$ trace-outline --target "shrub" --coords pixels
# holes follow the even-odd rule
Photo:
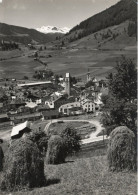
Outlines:
[[[48,147],[46,157],[46,163],[49,164],[56,164],[63,163],[65,160],[64,144],[63,140],[60,136],[56,135],[52,135],[49,140],[48,143]]]
[[[80,146],[81,142],[80,143],[81,138],[80,135],[78,135],[76,130],[72,128],[68,127],[67,128],[62,130],[61,135],[62,139],[63,137],[64,142],[64,146],[65,156],[69,155],[67,154],[72,154],[74,152],[78,152],[80,150]]]
[[[1,185],[1,189],[4,190],[13,191],[18,190],[35,187],[39,187],[45,184],[44,167],[44,160],[41,155],[40,151],[35,143],[31,141],[28,137],[22,137],[22,138],[15,140],[12,141],[5,158],[5,162],[3,175]]]
[[[39,129],[34,129],[28,136],[29,139],[35,143],[36,143],[38,148],[42,154],[45,154],[46,150],[47,152],[48,138],[46,134],[43,130]]]
[[[109,141],[108,148],[107,156],[109,165],[109,169],[113,171],[130,170],[135,170],[136,168],[136,139],[134,133],[129,129],[125,126],[121,126],[116,128],[111,132]]]

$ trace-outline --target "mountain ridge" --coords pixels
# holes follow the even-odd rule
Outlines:
[[[4,40],[5,41],[13,41],[25,44],[31,43],[33,41],[39,43],[47,43],[55,40],[57,35],[60,33],[54,34],[45,34],[37,31],[37,30],[19,26],[11,25],[3,23],[0,23],[0,41]]]
[[[36,28],[37,31],[47,34],[50,33],[58,33],[65,34],[69,32],[71,30],[67,27],[62,27],[64,28],[52,26],[43,26],[39,28]]]

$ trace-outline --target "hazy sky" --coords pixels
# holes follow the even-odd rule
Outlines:
[[[40,27],[44,25],[46,26],[48,25],[60,27],[69,27],[71,28],[78,24],[82,21],[95,14],[109,7],[119,1],[120,0],[0,0],[0,22],[31,28],[35,28]]]

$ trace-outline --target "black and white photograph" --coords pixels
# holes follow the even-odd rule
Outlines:
[[[137,195],[137,10],[138,0],[0,0],[0,195]]]

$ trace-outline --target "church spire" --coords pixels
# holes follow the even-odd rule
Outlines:
[[[88,83],[91,79],[89,68],[88,67],[87,77],[87,81]]]

